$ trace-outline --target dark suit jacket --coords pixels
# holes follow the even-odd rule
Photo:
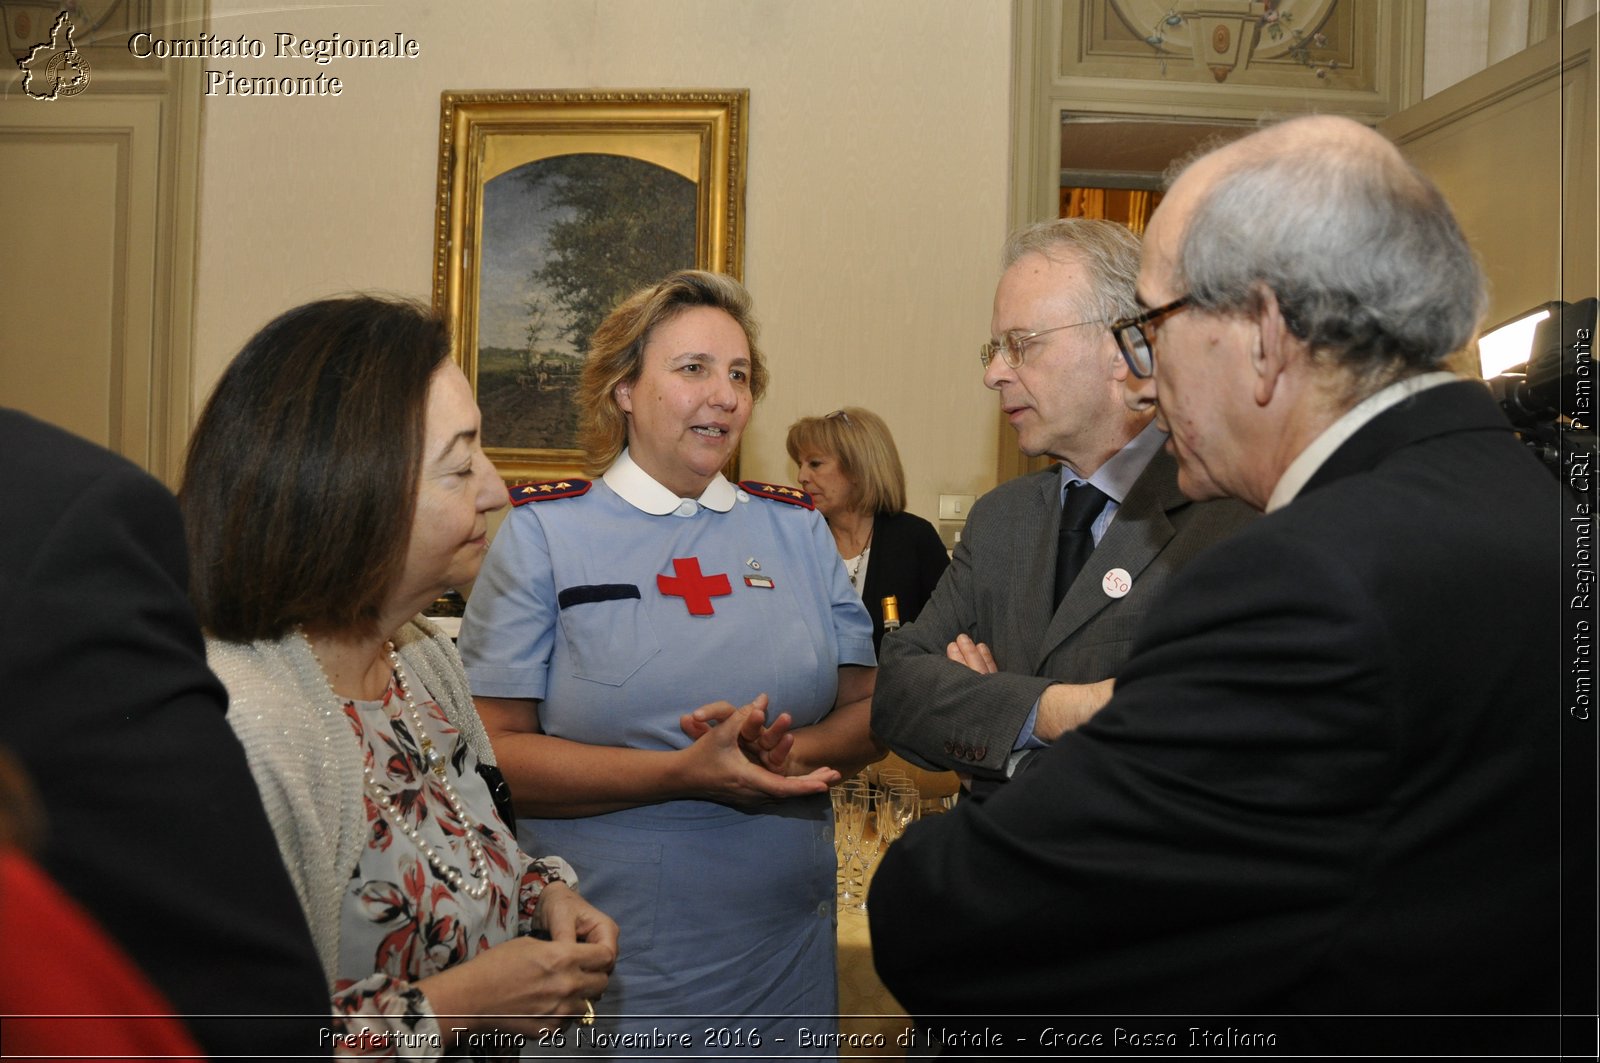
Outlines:
[[[880,649],[884,635],[882,598],[892,595],[897,598],[900,619],[903,624],[916,619],[949,563],[949,557],[933,525],[924,519],[908,512],[894,514],[882,513],[875,515],[870,556],[863,591],[863,601],[872,620],[875,649]]]
[[[872,729],[898,753],[918,764],[999,778],[1031,709],[1045,688],[1057,682],[1093,682],[1116,676],[1127,659],[1137,626],[1174,573],[1201,551],[1254,519],[1254,512],[1233,500],[1192,504],[1177,489],[1175,459],[1159,450],[1131,489],[1089,561],[1057,608],[1053,604],[1055,558],[1060,509],[1060,472],[1054,468],[1009,481],[983,496],[973,508],[950,566],[919,619],[885,640],[872,708]],[[962,632],[990,646],[1001,673],[984,677],[945,658],[945,647]],[[1111,568],[1124,568],[1132,578],[1132,591],[1118,600],[1106,595],[1101,579]]]
[[[207,667],[201,636],[185,592],[188,569],[176,501],[161,484],[119,457],[20,413],[0,409],[0,686],[4,724],[0,737],[30,774],[49,822],[39,861],[61,887],[95,917],[178,1010],[186,1014],[327,1013],[329,990],[242,750],[226,721],[226,692]],[[190,1022],[208,1052],[276,1055],[316,1051],[322,1019],[288,1023]]]
[[[869,898],[874,957],[885,984],[914,1015],[954,1012],[1300,1014],[1549,1013],[1556,1005],[1559,671],[1560,543],[1565,494],[1517,441],[1482,386],[1462,381],[1429,390],[1383,413],[1346,442],[1289,506],[1258,521],[1184,568],[1151,612],[1109,705],[992,797],[920,823],[884,857]],[[1382,1055],[1388,1046],[1373,1039],[1361,1050]],[[1492,1050],[1494,1026],[1474,1046]]]

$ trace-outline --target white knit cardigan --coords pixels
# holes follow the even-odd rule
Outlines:
[[[319,663],[298,632],[280,639],[241,643],[207,639],[208,662],[229,690],[228,720],[242,742],[284,859],[305,913],[331,990],[337,976],[343,891],[368,839],[363,800],[363,752]],[[483,764],[496,763],[488,737],[473,706],[462,663],[451,641],[420,615],[401,629],[394,641],[412,685],[425,687]]]

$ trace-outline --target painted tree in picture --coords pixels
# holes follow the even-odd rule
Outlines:
[[[484,183],[477,389],[485,446],[538,449],[577,449],[577,382],[590,336],[606,315],[627,295],[672,271],[695,266],[697,194],[694,182],[662,167],[633,158],[599,154],[573,154],[527,163]]]

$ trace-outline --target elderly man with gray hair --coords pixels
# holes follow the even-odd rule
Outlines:
[[[1275,125],[1200,158],[1180,174],[1146,233],[1137,290],[1144,311],[1114,325],[1134,409],[1156,409],[1189,497],[1236,497],[1267,514],[1185,567],[1150,611],[1109,704],[991,798],[927,820],[888,851],[869,897],[875,956],[883,980],[913,1015],[1047,1014],[1207,1016],[1105,1023],[1103,1035],[1178,1039],[1126,1043],[1252,1050],[1547,1054],[1557,1050],[1559,866],[1558,845],[1560,530],[1570,498],[1518,441],[1483,385],[1440,371],[1446,357],[1470,344],[1484,306],[1482,275],[1442,195],[1381,136],[1344,118],[1312,117]]]

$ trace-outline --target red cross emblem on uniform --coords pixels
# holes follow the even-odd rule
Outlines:
[[[702,575],[698,558],[673,558],[675,576],[657,575],[658,588],[664,596],[682,596],[691,615],[702,616],[714,615],[711,597],[731,595],[731,584],[726,574]]]

